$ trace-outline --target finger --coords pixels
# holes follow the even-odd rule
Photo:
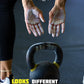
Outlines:
[[[28,23],[26,23],[26,27],[27,29],[29,34],[31,34],[30,28]]]
[[[39,36],[41,36],[41,32],[38,25],[35,25],[36,29],[37,32]]]
[[[53,19],[53,15],[50,11],[49,16],[49,23],[50,25]]]
[[[61,33],[64,33],[65,27],[65,23],[62,23],[61,26]]]
[[[51,30],[52,26],[50,23],[48,26],[48,33],[51,34],[52,28]]]
[[[38,15],[41,21],[44,22],[45,22],[42,11],[40,10],[36,7],[35,6],[35,11],[37,11],[39,13],[35,15]]]
[[[53,28],[52,37],[55,37],[56,33],[56,28],[54,24]]]
[[[43,16],[42,12],[40,12],[39,15],[40,20],[43,22],[45,22],[45,20]]]
[[[44,31],[42,27],[40,22],[38,25],[40,30],[42,33],[43,35]]]
[[[57,25],[57,28],[56,37],[58,37],[60,32],[60,25]]]
[[[54,28],[54,24],[50,24],[52,25],[51,29],[51,33],[53,33],[53,28],[54,30],[53,26]]]
[[[31,30],[35,37],[37,37],[37,33],[33,25],[31,26]]]
[[[52,18],[49,19],[49,24],[53,23],[52,22]]]

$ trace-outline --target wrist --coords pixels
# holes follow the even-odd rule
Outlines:
[[[22,2],[24,10],[26,9],[30,9],[34,7],[35,6],[32,0],[22,0]]]
[[[65,6],[66,0],[56,0],[55,3],[54,7],[55,6],[60,8],[64,8]]]

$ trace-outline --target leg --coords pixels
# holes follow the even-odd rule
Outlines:
[[[11,69],[12,65],[12,60],[8,60],[6,61],[0,61],[1,68],[0,69],[1,78],[2,80],[6,78],[7,76],[8,78],[10,74],[11,76],[12,72],[11,73],[12,67]]]
[[[1,10],[0,11],[0,79],[5,79],[5,78],[10,76],[8,75],[11,75],[12,71],[11,73],[12,67],[11,68],[12,64],[13,54],[13,49],[15,37],[15,22],[13,12],[13,8],[16,1],[17,0],[1,0],[0,5],[0,9],[3,9]]]
[[[13,49],[15,37],[15,28],[14,17],[12,12],[7,12],[7,14],[0,15],[1,20],[0,21],[1,22],[3,23],[0,25],[0,41],[1,39],[0,44],[0,79],[5,79],[6,77],[10,77],[9,76],[11,73],[10,69],[11,70],[12,69],[11,65],[12,67],[13,52]],[[6,21],[4,25],[4,21],[3,18],[7,18],[4,20]]]

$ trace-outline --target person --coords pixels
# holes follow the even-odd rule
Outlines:
[[[27,29],[29,34],[31,34],[31,30],[36,38],[38,34],[40,37],[41,33],[44,33],[43,29],[41,25],[40,20],[43,22],[45,22],[42,12],[42,11],[35,6],[32,0],[22,0],[24,11],[25,21]],[[51,33],[54,38],[55,36],[58,37],[60,33],[60,25],[61,27],[61,32],[64,33],[65,25],[65,4],[66,0],[56,0],[54,5],[52,9],[50,10],[49,15],[49,19],[48,32],[50,35]]]
[[[15,0],[1,0],[0,3],[0,84],[11,84],[11,79],[13,78],[12,71],[12,66],[11,68],[12,64],[13,56],[13,51],[15,36],[15,23],[13,11],[15,2],[17,1]],[[44,33],[44,31],[41,24],[40,19],[43,22],[45,22],[42,11],[37,7],[34,4],[32,0],[22,0],[22,2],[24,10],[24,14],[26,27],[28,31],[29,34],[33,33],[35,37],[40,36]],[[65,4],[66,0],[56,0],[54,5],[50,11],[49,13],[49,17],[48,32],[50,34],[52,34],[52,37],[58,37],[60,33],[60,29],[61,27],[61,32],[64,33],[65,25]]]

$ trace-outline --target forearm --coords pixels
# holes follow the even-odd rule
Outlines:
[[[55,0],[55,6],[61,7],[65,7],[66,0]]]
[[[24,8],[30,8],[34,6],[33,1],[31,0],[22,0],[23,9]]]

